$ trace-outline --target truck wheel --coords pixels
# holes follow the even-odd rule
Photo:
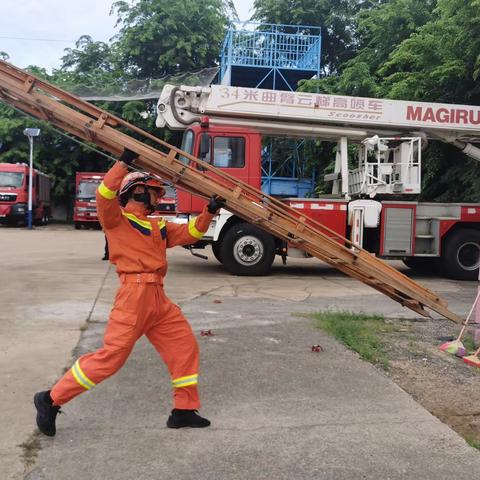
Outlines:
[[[230,273],[241,276],[260,276],[268,274],[275,256],[275,242],[273,237],[259,228],[247,223],[241,223],[234,226],[229,230],[226,233],[221,244],[220,255],[223,264]]]
[[[447,239],[444,245],[442,257],[442,265],[444,273],[451,278],[459,280],[477,280],[479,271],[480,259],[480,231],[472,229],[462,229],[453,233]]]
[[[75,221],[74,226],[76,230],[80,230],[82,225],[80,222],[76,222]]]
[[[219,263],[223,263],[221,255],[221,251],[220,251],[222,243],[217,241],[216,242],[212,242],[211,246],[213,254]]]

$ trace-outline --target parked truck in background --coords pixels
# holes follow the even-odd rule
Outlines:
[[[96,207],[96,191],[105,176],[105,172],[76,172],[76,183],[74,209],[74,213],[73,217],[75,229],[86,228],[99,228],[99,224]]]
[[[411,268],[440,272],[454,279],[477,280],[480,262],[480,204],[419,202],[415,200],[421,189],[421,153],[431,139],[454,145],[470,157],[480,161],[480,149],[471,143],[480,142],[480,107],[279,91],[219,85],[197,87],[165,85],[157,106],[157,126],[185,130],[181,149],[257,188],[262,188],[262,135],[295,138],[311,138],[337,142],[335,172],[325,176],[325,180],[333,182],[332,194],[316,198],[282,198],[285,203],[330,228],[332,237],[347,237],[383,259],[401,259]],[[268,273],[277,253],[286,261],[287,256],[308,257],[306,253],[222,209],[203,239],[192,247],[201,249],[210,244],[215,256],[229,272],[238,275],[263,275]],[[178,191],[178,213],[187,219],[201,211],[206,201],[189,193]],[[355,144],[358,152],[356,168],[350,168],[349,144]],[[183,157],[193,168],[202,168]]]
[[[24,163],[0,163],[0,223],[4,224],[19,225],[23,225],[27,224],[28,206],[29,172],[29,166]],[[32,198],[32,222],[38,225],[43,225],[47,224],[51,215],[51,182],[49,176],[36,169],[33,169]]]

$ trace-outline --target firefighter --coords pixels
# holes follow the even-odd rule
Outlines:
[[[133,151],[125,150],[116,164],[109,171],[96,192],[98,215],[109,244],[110,261],[115,265],[121,283],[105,330],[102,347],[97,351],[81,356],[60,380],[50,390],[36,393],[34,399],[37,414],[36,421],[41,432],[49,436],[54,436],[56,432],[55,420],[61,406],[85,391],[89,390],[118,371],[126,361],[136,342],[142,335],[146,335],[168,367],[172,382],[174,407],[167,421],[167,428],[193,427],[200,428],[209,426],[211,422],[197,414],[200,404],[198,390],[199,349],[191,328],[180,309],[166,297],[163,287],[163,280],[167,270],[166,248],[194,243],[200,239],[207,230],[212,218],[224,204],[224,200],[214,195],[199,216],[183,225],[147,217],[153,212],[159,198],[165,194],[165,190],[158,178],[143,172],[128,173],[128,166],[132,164],[137,156]]]

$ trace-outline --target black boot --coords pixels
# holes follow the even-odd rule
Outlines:
[[[167,421],[167,427],[172,428],[184,428],[182,427],[201,428],[207,427],[210,425],[210,421],[200,416],[196,410],[189,410],[173,409]]]
[[[42,433],[48,436],[54,436],[56,433],[56,427],[55,423],[56,417],[60,410],[60,406],[54,406],[50,395],[50,391],[42,391],[44,392],[39,392],[34,395],[34,403],[37,410],[36,422],[39,429]]]

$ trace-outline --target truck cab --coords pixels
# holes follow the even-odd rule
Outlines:
[[[83,227],[87,228],[89,227],[98,228],[99,225],[96,208],[96,191],[106,173],[100,172],[76,172],[76,179],[75,201],[74,210],[74,221],[75,229],[79,229]]]
[[[21,225],[26,224],[28,211],[29,166],[24,163],[0,163],[0,223],[6,224]],[[35,169],[34,168],[33,173],[32,196],[32,218],[35,224],[47,224],[51,214],[50,187],[50,178],[45,174]]]
[[[240,180],[254,187],[259,189],[261,185],[261,161],[260,157],[261,145],[261,135],[249,129],[231,126],[209,126],[205,123],[188,128],[184,133],[181,149],[186,152],[222,170]],[[178,213],[200,213],[207,201],[183,191],[178,191],[177,206]],[[190,163],[188,158],[180,156],[180,160],[186,163]],[[201,171],[203,167],[192,165]]]

